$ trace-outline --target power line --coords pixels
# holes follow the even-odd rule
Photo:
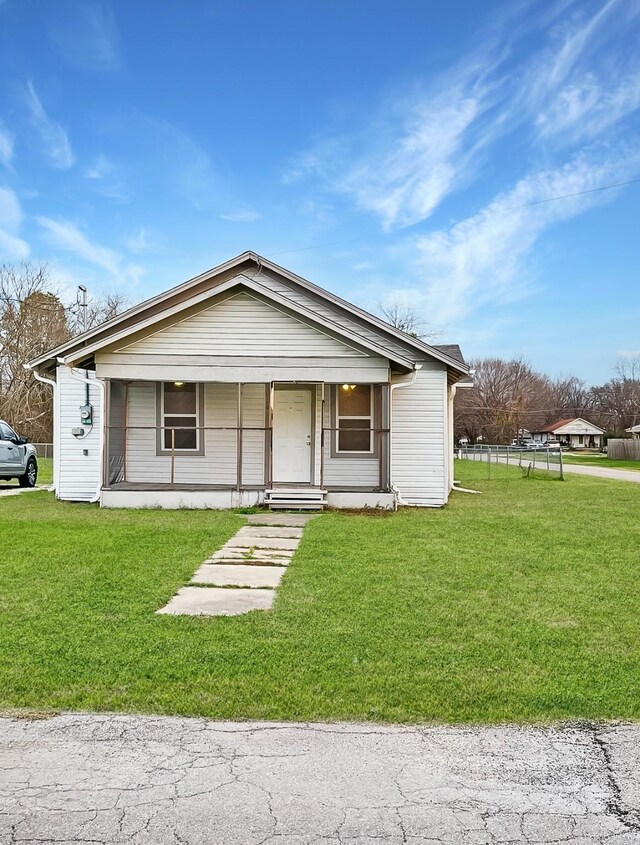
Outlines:
[[[511,210],[550,202],[567,198],[572,198],[592,193],[640,183],[640,178],[611,184],[568,194],[555,196],[523,203],[519,205],[513,206],[504,210]]]
[[[640,411],[640,405],[632,405],[630,408],[622,410],[607,410],[595,407],[591,407],[575,409],[562,408],[525,410],[520,410],[512,408],[506,408],[485,406],[463,407],[458,409],[458,415],[482,412],[501,412],[513,414],[514,416],[546,414],[579,413],[586,413],[608,415],[614,415],[618,414],[623,415]]]
[[[366,236],[359,236],[345,240],[329,242],[293,249],[269,253],[266,257],[275,257],[281,255],[296,253],[330,246],[345,245],[359,240],[363,240]]]
[[[26,305],[30,308],[52,311],[58,312],[61,309],[65,311],[74,313],[74,309],[78,307],[78,303],[71,305],[65,306],[61,301],[59,305],[39,303],[31,301],[29,298],[25,299],[21,299],[13,297],[0,297],[0,302],[13,302],[22,305]]]

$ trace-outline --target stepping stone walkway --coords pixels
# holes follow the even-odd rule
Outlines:
[[[248,516],[247,523],[221,549],[204,561],[192,578],[191,584],[204,586],[188,586],[181,588],[165,607],[158,610],[157,614],[224,616],[239,615],[255,610],[267,610],[272,607],[276,589],[301,539],[304,526],[318,514],[253,514]]]

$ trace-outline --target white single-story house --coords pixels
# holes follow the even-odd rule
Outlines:
[[[554,439],[559,441],[563,445],[574,449],[590,448],[600,449],[603,444],[604,430],[583,418],[571,418],[556,421],[545,426],[540,430],[532,433],[534,441],[543,442]]]
[[[54,485],[58,499],[97,502],[105,507],[222,508],[266,503],[273,507],[347,507],[444,506],[453,485],[453,399],[457,384],[470,372],[457,346],[433,346],[401,331],[255,253],[247,252],[140,304],[35,359],[26,366],[54,389]]]
[[[640,424],[639,424],[626,429],[625,428],[625,432],[631,434],[632,438],[636,439],[640,438]]]

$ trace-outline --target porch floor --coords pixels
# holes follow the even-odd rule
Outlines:
[[[177,491],[192,492],[218,490],[231,490],[236,489],[234,484],[219,485],[172,483],[127,482],[114,483],[102,488],[106,490],[115,491],[157,492],[160,491]],[[261,485],[255,485],[255,489],[262,489]]]

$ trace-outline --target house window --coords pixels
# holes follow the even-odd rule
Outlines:
[[[373,410],[373,392],[370,385],[351,385],[345,384],[337,387],[336,415],[336,452],[340,454],[347,453],[372,453],[373,434],[372,430]]]
[[[162,443],[164,450],[170,451],[172,447],[172,436],[174,439],[174,450],[179,451],[199,451],[200,433],[197,428],[200,408],[200,392],[196,383],[170,382],[162,384],[161,401],[161,409]]]

